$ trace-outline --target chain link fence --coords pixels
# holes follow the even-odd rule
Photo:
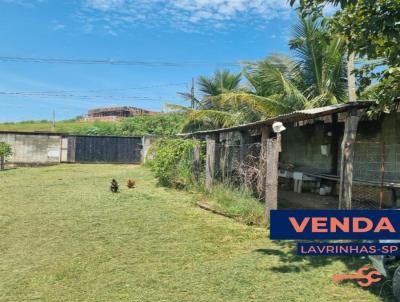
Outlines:
[[[400,180],[400,144],[388,144],[382,141],[356,141],[353,169],[352,205],[354,209],[377,209],[395,207],[397,202],[397,187]]]

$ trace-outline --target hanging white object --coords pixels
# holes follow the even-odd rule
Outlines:
[[[272,126],[273,130],[275,133],[279,133],[284,131],[286,130],[286,126],[285,128],[282,122],[274,122]]]

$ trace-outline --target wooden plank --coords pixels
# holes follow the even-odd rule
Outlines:
[[[205,186],[207,191],[211,193],[212,189],[214,181],[217,168],[217,145],[216,147],[217,140],[217,136],[215,135],[208,135],[206,138],[207,145],[206,166],[206,177]]]
[[[257,188],[258,193],[260,197],[265,196],[265,188],[267,169],[267,144],[270,132],[269,128],[268,127],[265,127],[261,128],[261,148],[260,155],[259,170],[259,174]]]
[[[264,218],[268,219],[270,211],[277,209],[278,205],[278,178],[279,158],[279,154],[281,151],[281,135],[277,133],[277,138],[267,139],[267,159],[265,183],[265,195]]]
[[[332,115],[332,122],[331,135],[332,133],[331,140],[331,147],[330,151],[331,155],[331,174],[334,175],[338,175],[338,169],[339,153],[339,149],[340,133],[339,135],[340,130],[338,126],[338,113],[337,115],[336,113]]]
[[[201,152],[201,145],[200,141],[196,141],[195,144],[195,146],[193,150],[193,168],[196,182],[197,181],[199,181],[201,169],[200,164],[201,166],[201,156],[200,158]]]
[[[345,122],[345,126],[343,139],[341,147],[341,161],[340,178],[339,209],[352,209],[352,193],[353,171],[354,145],[356,138],[358,123],[360,117],[356,110],[348,113]]]
[[[249,142],[249,140],[250,136],[248,131],[240,131],[239,134],[240,141],[239,158],[240,163],[238,164],[242,165],[245,161],[247,155],[247,151],[248,147],[247,145]]]

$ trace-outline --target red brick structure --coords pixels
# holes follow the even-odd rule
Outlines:
[[[88,121],[98,120],[107,121],[115,121],[121,118],[127,117],[131,117],[143,115],[153,115],[157,113],[140,108],[134,107],[122,106],[124,107],[117,107],[101,108],[89,110],[87,118]]]

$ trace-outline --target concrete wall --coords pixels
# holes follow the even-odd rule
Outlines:
[[[331,169],[332,156],[331,151],[331,138],[328,134],[330,126],[321,122],[300,127],[288,126],[286,131],[282,135],[282,150],[280,160],[282,163],[287,164],[294,165],[295,169],[300,171],[320,173],[330,173]]]
[[[11,165],[37,165],[56,164],[62,162],[79,162],[78,157],[76,160],[76,142],[77,138],[83,139],[78,136],[66,136],[61,134],[49,133],[0,132],[0,142],[5,142],[10,145],[13,151],[13,155],[7,159],[7,163]],[[139,137],[134,138],[102,137],[94,137],[88,136],[83,138],[90,140],[100,140],[100,143],[90,148],[97,151],[91,153],[95,156],[102,156],[105,158],[104,162],[113,162],[106,160],[119,156],[118,158],[125,154],[128,158],[135,157],[134,162],[143,161],[146,154],[152,143],[156,138],[154,137],[146,137],[142,139]],[[108,143],[112,140],[117,140],[116,143]],[[123,140],[121,144],[117,143]],[[97,162],[95,159],[93,162]],[[101,141],[103,139],[103,144]]]
[[[37,134],[27,134],[5,133],[0,133],[0,141],[5,142],[11,146],[14,154],[6,161],[10,164],[55,164],[60,162],[60,148],[61,136],[57,135]]]
[[[355,146],[354,169],[354,178],[359,179],[376,181],[380,179],[382,156],[384,149],[385,173],[385,181],[395,181],[400,182],[400,113],[394,113],[383,115],[380,119],[371,121],[361,121],[358,128],[357,141]],[[335,142],[332,138],[332,125],[329,123],[317,122],[315,123],[299,127],[289,126],[282,136],[282,151],[280,161],[287,164],[291,164],[295,166],[295,170],[319,173],[331,173],[333,156],[331,153],[331,145]],[[340,165],[340,147],[343,135],[344,123],[338,123],[339,135],[337,141],[339,145],[338,152],[338,168]]]

